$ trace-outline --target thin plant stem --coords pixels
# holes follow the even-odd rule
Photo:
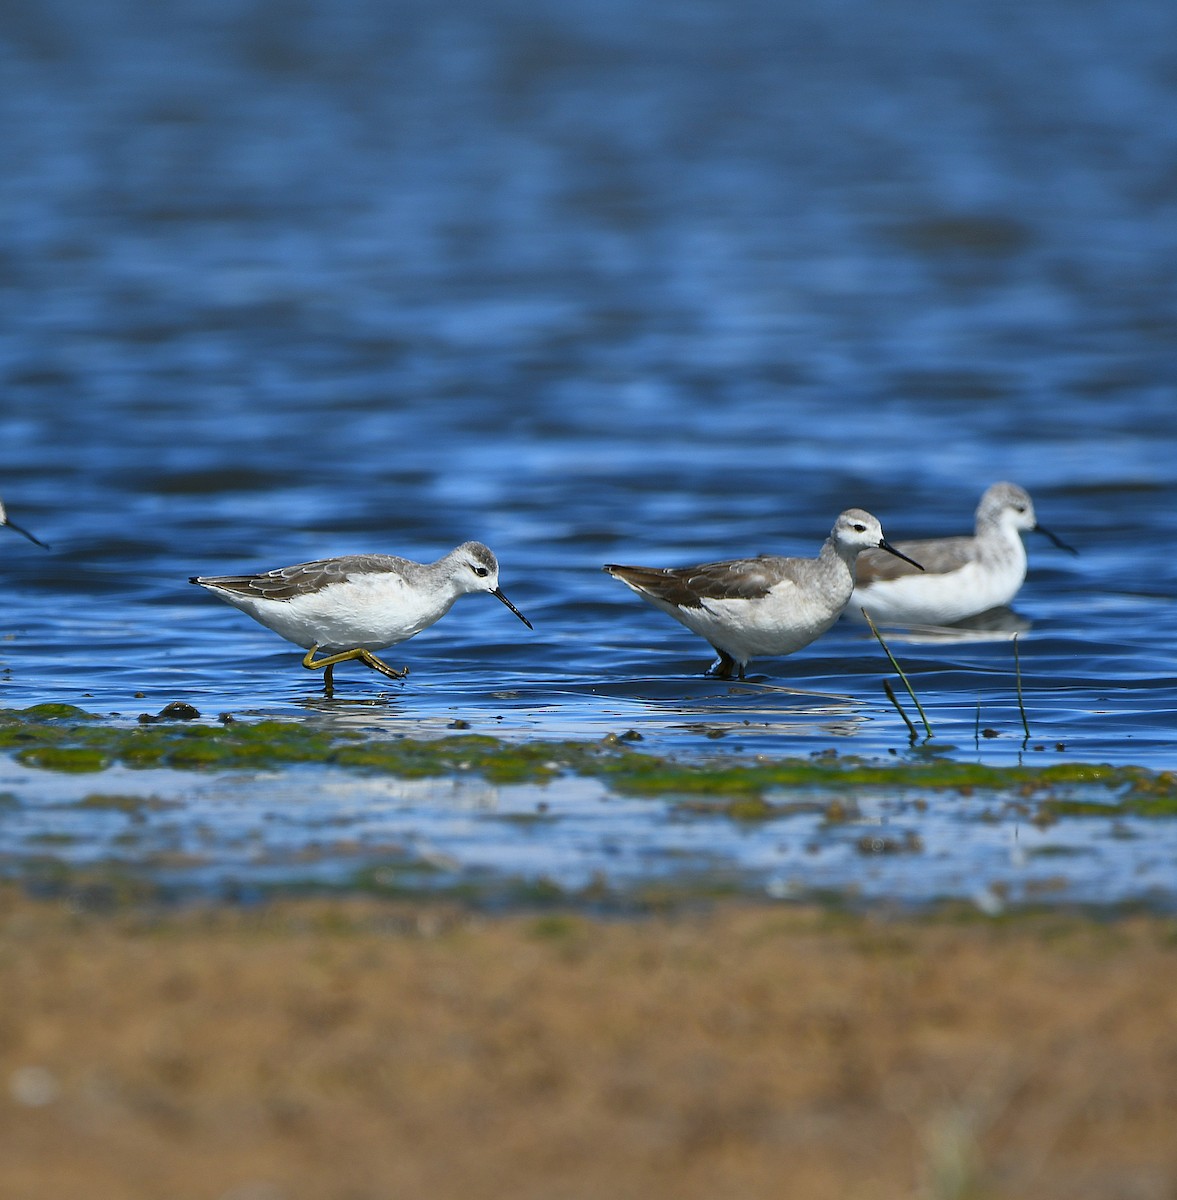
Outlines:
[[[925,728],[928,740],[934,737],[933,732],[925,712],[906,675],[887,645],[877,627],[865,609],[861,609],[862,613],[875,637],[885,652],[892,666],[899,676],[918,711]]]
[[[883,688],[888,698],[897,711],[908,728],[910,740],[913,744],[918,738],[918,731],[900,704],[889,681],[884,679]]]
[[[1020,657],[1018,643],[1018,634],[1014,633],[1012,638],[1014,659],[1017,701],[1026,740],[1028,741],[1031,736],[1023,700],[1023,693],[1020,666]]]

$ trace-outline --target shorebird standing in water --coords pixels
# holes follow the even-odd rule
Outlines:
[[[920,565],[888,544],[877,518],[860,509],[849,509],[840,514],[817,559],[765,556],[708,563],[687,568],[661,568],[608,564],[602,569],[621,581],[643,598],[707,640],[720,656],[708,672],[722,679],[742,678],[752,656],[785,656],[809,644],[835,623],[853,593],[855,560],[863,550],[878,548],[898,556],[919,570]]]
[[[858,559],[856,588],[847,612],[856,617],[863,608],[875,622],[940,626],[949,625],[1009,604],[1025,581],[1028,557],[1020,535],[1023,530],[1041,532],[1059,547],[1073,554],[1078,552],[1037,523],[1033,502],[1025,489],[1008,482],[999,482],[986,489],[975,512],[975,535],[897,542],[895,548],[918,559],[926,569],[918,575],[898,560],[871,551]]]
[[[6,527],[22,535],[32,542],[46,549],[50,549],[50,547],[29,531],[11,521],[8,516],[4,504],[0,500],[0,526]]]
[[[498,587],[498,562],[489,548],[478,542],[465,542],[434,563],[423,564],[403,558],[382,554],[352,555],[309,562],[256,574],[190,577],[190,582],[204,587],[307,652],[301,663],[307,670],[324,670],[324,686],[329,695],[333,689],[333,668],[339,663],[356,660],[391,679],[404,679],[409,670],[392,668],[374,652],[401,643],[438,621],[461,595],[483,591],[496,597],[530,629],[531,624]]]

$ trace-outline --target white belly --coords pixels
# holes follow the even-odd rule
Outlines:
[[[434,623],[450,609],[456,597],[445,593],[427,594],[409,587],[394,573],[359,576],[285,601],[265,601],[221,591],[219,595],[282,637],[305,650],[317,645],[323,652],[334,653],[357,648],[375,651],[400,643]]]
[[[1025,580],[1025,561],[1015,559],[999,564],[974,561],[955,571],[937,575],[910,575],[892,580],[883,580],[855,590],[847,610],[853,616],[861,619],[860,609],[864,607],[875,622],[938,625],[951,624],[1011,602]]]
[[[679,608],[668,605],[658,605],[683,624],[740,662],[745,663],[755,656],[785,656],[807,645],[829,629],[839,617],[850,594],[849,578],[844,588],[836,588],[816,596],[802,592],[792,583],[778,584],[766,597],[754,599],[707,599],[703,609]]]

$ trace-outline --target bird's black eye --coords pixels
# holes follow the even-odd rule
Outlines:
[[[1021,513],[1026,513],[1026,506],[1023,504],[1018,504],[1014,506],[1016,512]]]
[[[866,527],[862,524],[855,524],[853,527],[856,532],[866,532]]]
[[[476,576],[483,578],[487,577],[490,573],[489,569],[483,566],[474,566],[472,569]]]

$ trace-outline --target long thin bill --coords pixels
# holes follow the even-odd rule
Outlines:
[[[879,547],[915,567],[922,572],[926,569],[913,559],[904,554],[888,543],[885,539],[881,539],[879,543]]]
[[[1056,535],[1039,524],[1037,524],[1033,527],[1033,531],[1044,535],[1058,547],[1071,553],[1078,556],[1078,551],[1063,541]]]
[[[530,629],[533,629],[531,622],[516,608],[506,596],[501,589],[496,589],[490,593],[499,600]]]
[[[6,519],[1,523],[22,535],[32,542],[48,550],[50,547],[30,532],[10,520]]]

